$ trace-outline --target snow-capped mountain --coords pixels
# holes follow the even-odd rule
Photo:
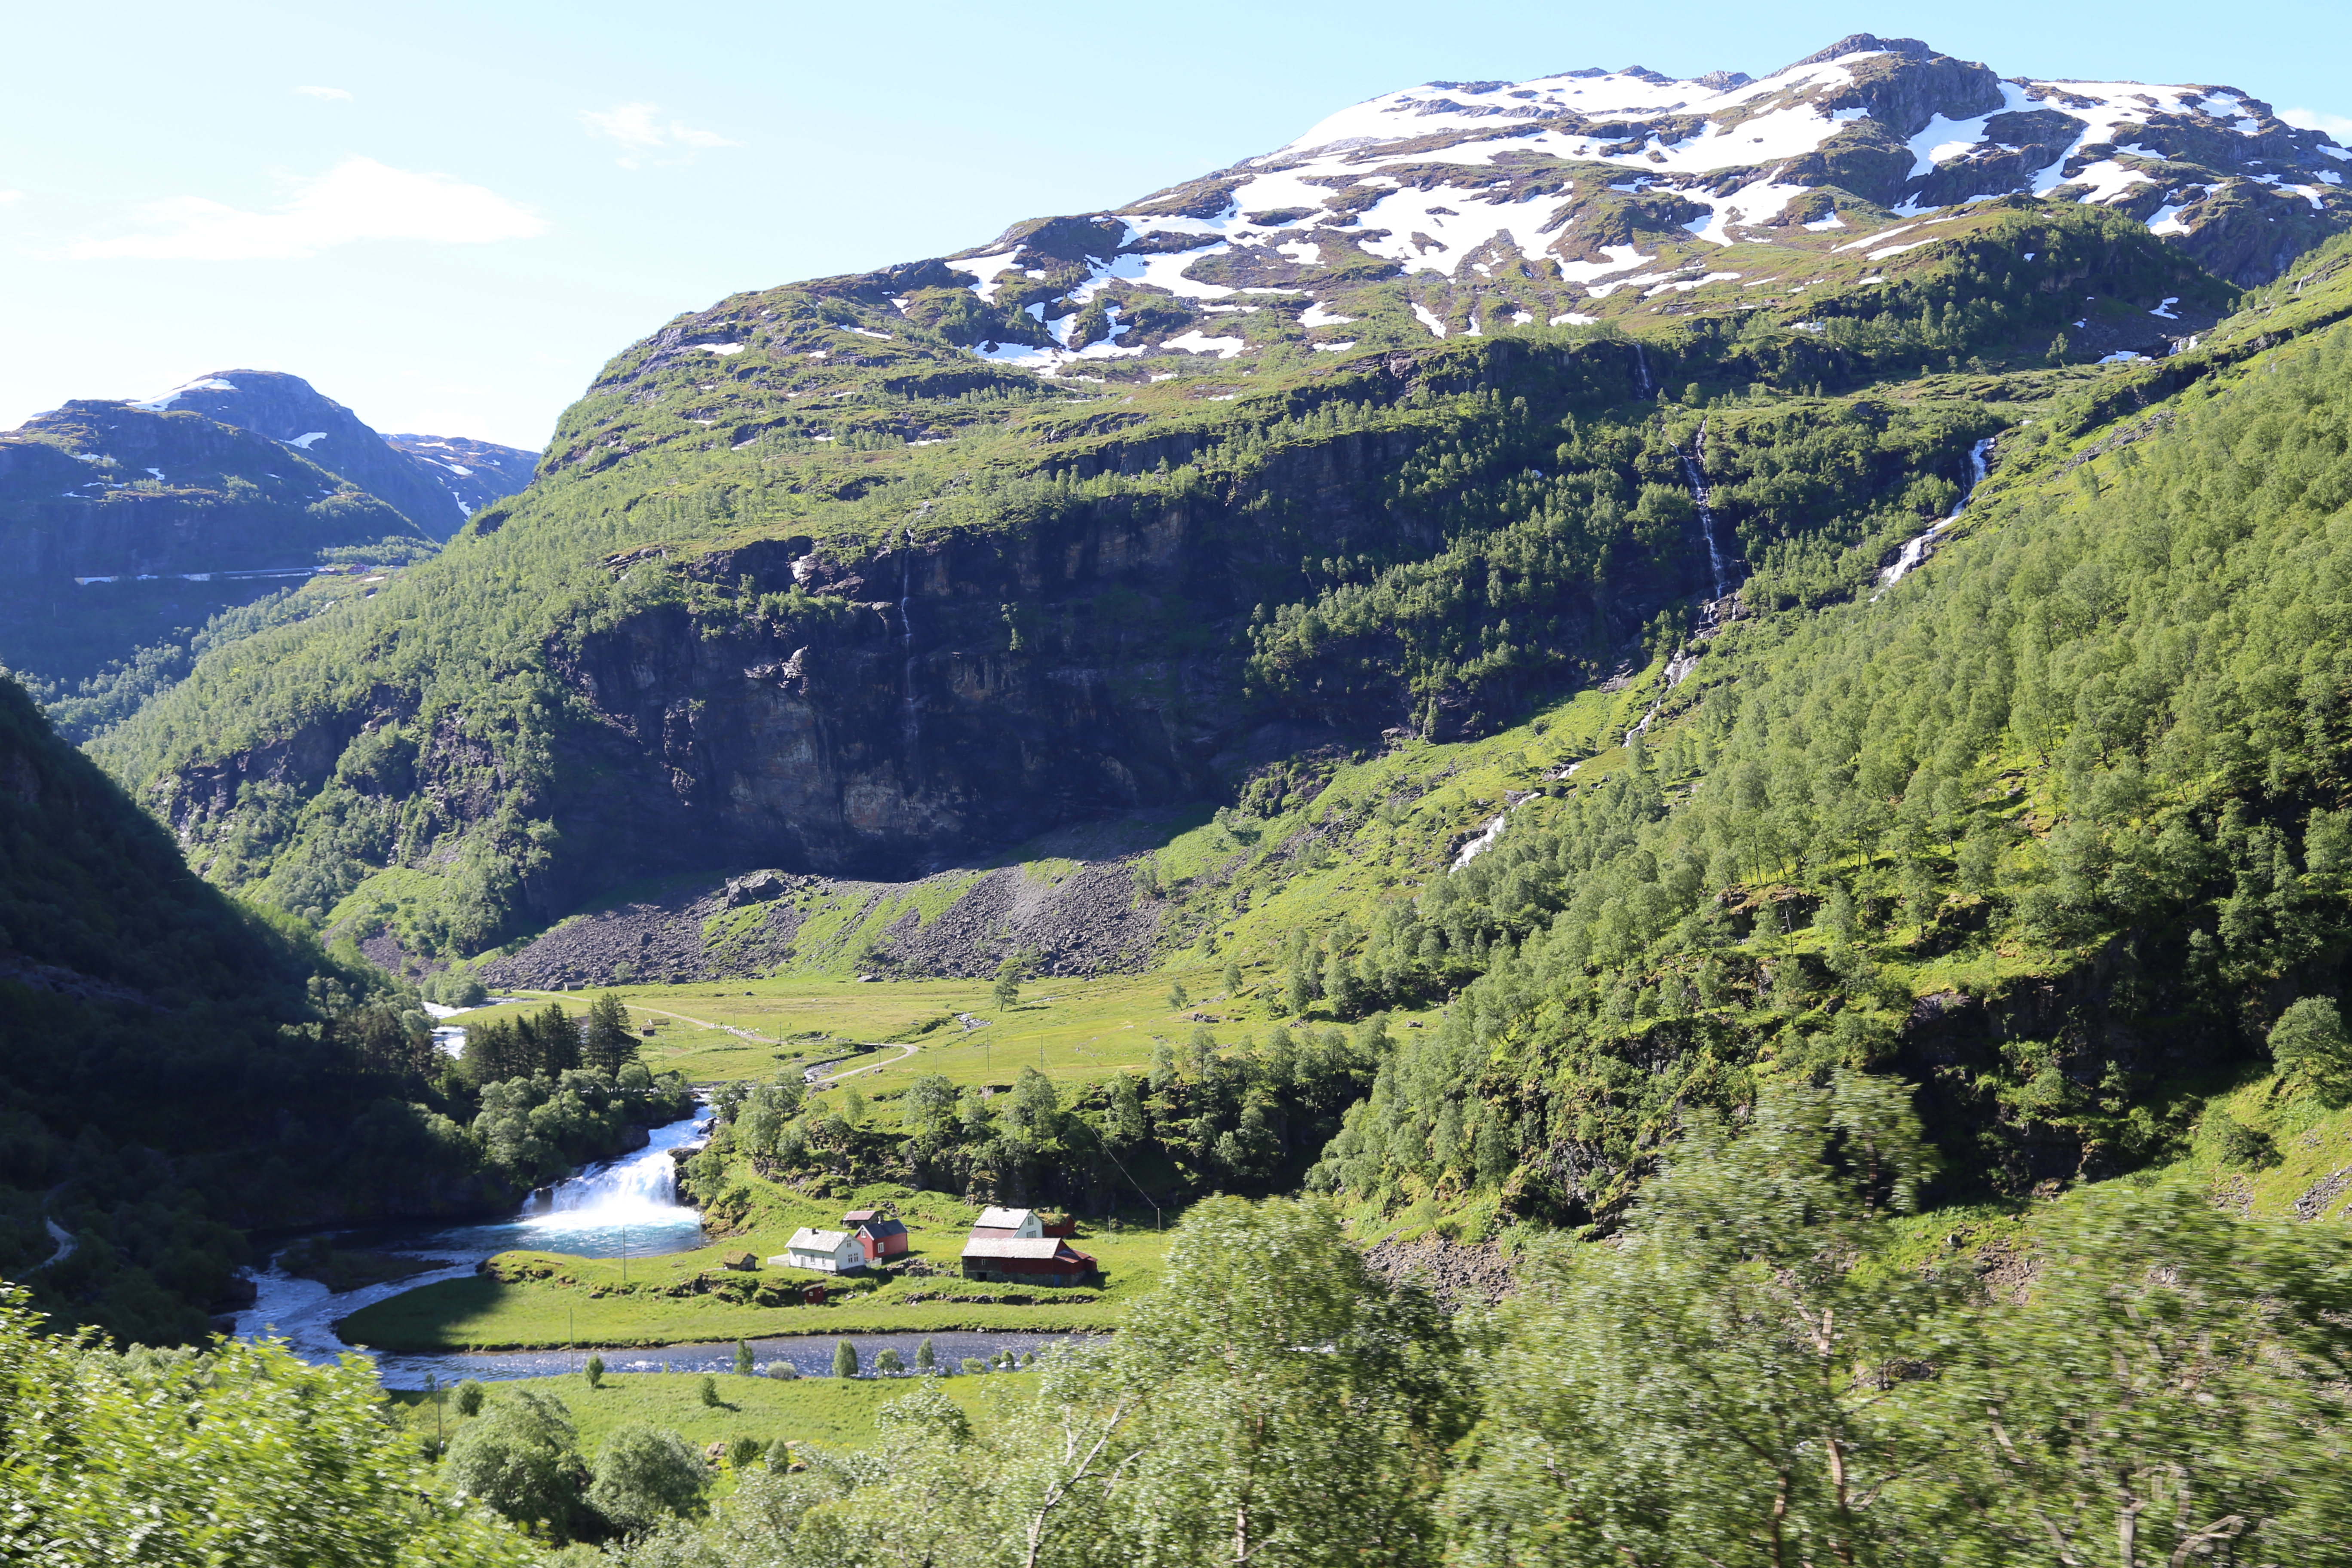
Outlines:
[[[399,433],[383,437],[390,446],[425,467],[457,503],[467,516],[499,499],[520,492],[531,481],[539,454],[468,437]]]
[[[302,451],[306,458],[388,503],[436,540],[447,538],[482,503],[518,491],[530,480],[532,455],[451,437],[408,436],[395,439],[383,437],[299,376],[274,372],[230,370],[209,374],[133,406],[149,411],[182,410],[256,433]],[[501,455],[496,463],[465,464],[465,475],[455,474],[444,455],[425,455],[403,444],[450,442]]]
[[[1481,317],[1560,321],[1692,307],[1700,289],[1728,299],[1815,262],[1878,263],[1958,232],[1929,229],[2010,195],[2097,205],[2128,216],[2231,282],[2251,286],[2352,220],[2352,155],[2320,132],[2287,126],[2264,103],[2232,87],[2011,79],[1913,40],[1855,36],[1760,79],[1724,71],[1680,81],[1642,69],[1580,70],[1519,82],[1436,82],[1385,95],[1332,114],[1286,147],[1108,213],[1030,222],[943,261],[874,275],[897,310],[996,362],[1043,370],[1172,350],[1234,358],[1254,347],[1243,318],[1264,310],[1293,313],[1322,349],[1348,349],[1349,295],[1369,283],[1402,278],[1424,287],[1413,310],[1434,335],[1479,331]]]

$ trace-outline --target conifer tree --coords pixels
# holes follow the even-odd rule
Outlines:
[[[616,1076],[624,1065],[638,1058],[639,1046],[624,1005],[610,992],[601,994],[590,1006],[582,1037],[582,1054],[587,1066]]]

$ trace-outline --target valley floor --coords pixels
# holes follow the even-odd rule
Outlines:
[[[1117,1231],[1090,1222],[1070,1244],[1097,1259],[1104,1277],[1099,1288],[1032,1288],[963,1280],[956,1259],[978,1209],[944,1194],[872,1186],[824,1200],[761,1182],[760,1201],[747,1226],[696,1250],[648,1258],[622,1262],[528,1251],[502,1253],[474,1278],[436,1283],[391,1298],[343,1320],[342,1336],[353,1343],[394,1352],[566,1347],[644,1347],[777,1336],[990,1330],[1047,1332],[1113,1329],[1129,1303],[1157,1284],[1166,1241],[1148,1208],[1120,1220]],[[887,1203],[908,1225],[915,1264],[939,1272],[880,1280],[855,1275],[836,1278],[767,1265],[799,1226],[836,1226],[844,1210]],[[825,1306],[758,1304],[821,1282],[837,1293]],[[755,1273],[722,1270],[719,1258],[746,1250],[764,1260]]]

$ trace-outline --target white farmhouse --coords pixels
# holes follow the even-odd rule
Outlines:
[[[822,1230],[802,1227],[790,1238],[785,1254],[769,1259],[771,1266],[803,1268],[832,1273],[842,1273],[862,1268],[866,1262],[862,1242],[855,1233],[843,1230]]]
[[[1026,1239],[1042,1237],[1044,1234],[1042,1220],[1035,1210],[1027,1208],[1013,1209],[990,1206],[976,1219],[971,1233],[976,1238],[983,1236],[1002,1239]]]

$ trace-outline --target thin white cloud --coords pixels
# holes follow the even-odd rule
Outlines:
[[[2322,112],[2305,108],[2291,108],[2279,111],[2279,119],[2293,126],[2321,131],[2340,143],[2352,140],[2352,117]]]
[[[352,157],[320,176],[295,181],[292,198],[270,212],[248,212],[200,196],[183,196],[146,205],[138,214],[147,231],[108,238],[84,238],[61,252],[68,258],[212,260],[302,259],[335,246],[373,239],[405,239],[444,244],[484,243],[536,237],[547,227],[543,219],[488,190],[436,174],[400,171],[364,157]]]
[[[619,161],[624,167],[640,167],[648,163],[674,162],[677,160],[651,158],[646,154],[663,151],[733,147],[742,144],[715,132],[688,125],[674,120],[664,121],[656,104],[643,102],[623,104],[608,111],[584,110],[582,117],[594,131],[620,143],[626,150]]]
[[[25,193],[16,189],[0,190],[0,206],[11,205],[24,198]]]
[[[293,89],[296,93],[319,99],[349,101],[352,100],[353,95],[345,89],[323,86],[299,86]]]

